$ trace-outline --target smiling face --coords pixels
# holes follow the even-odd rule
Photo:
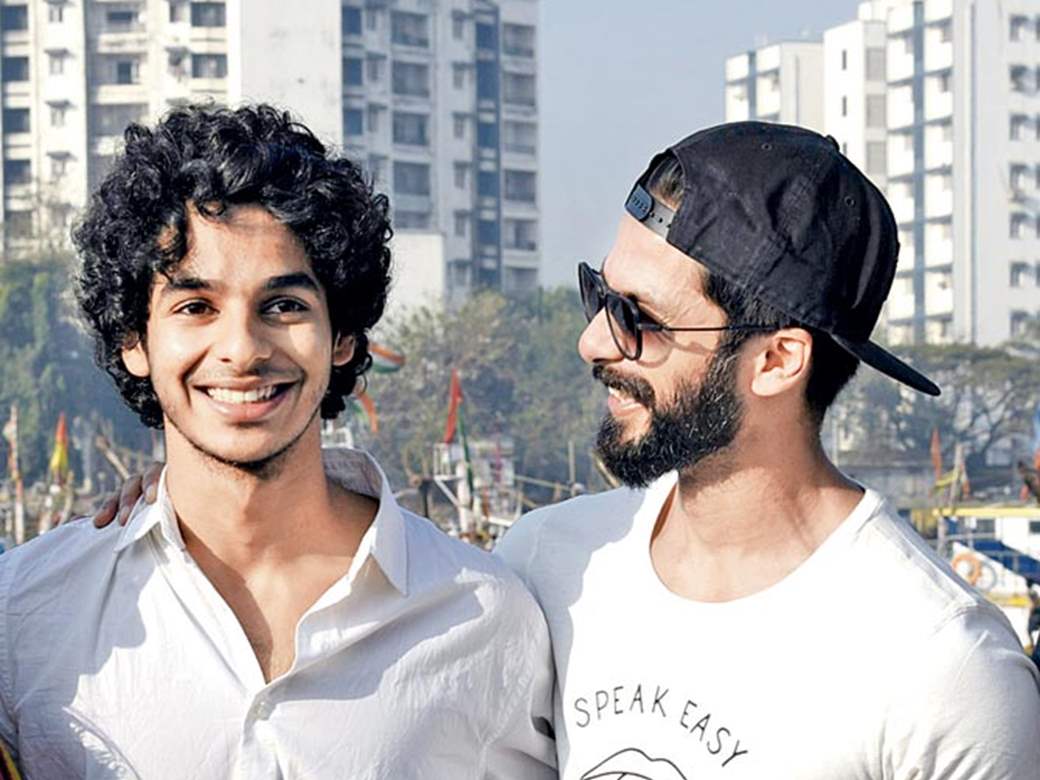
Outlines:
[[[353,353],[353,339],[333,335],[324,292],[314,274],[304,249],[291,231],[259,206],[232,206],[221,219],[207,219],[189,208],[188,228],[189,252],[168,278],[157,275],[150,294],[146,338],[122,350],[124,364],[133,375],[150,379],[162,408],[169,455],[188,449],[203,457],[259,474],[288,454],[307,432],[318,435],[318,411],[329,382],[332,365],[346,365]]]
[[[611,334],[603,310],[586,326],[578,346],[583,359],[594,366],[594,376],[609,388],[608,411],[596,443],[606,466],[626,485],[643,486],[670,470],[688,468],[732,444],[741,424],[743,406],[736,388],[737,356],[721,344],[723,332],[643,332],[643,353],[637,361],[627,360],[618,349]],[[718,327],[726,324],[725,313],[704,294],[704,268],[627,215],[623,217],[615,243],[603,264],[603,275],[609,287],[636,301],[644,313],[662,325],[680,327]]]

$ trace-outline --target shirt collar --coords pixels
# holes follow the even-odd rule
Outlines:
[[[403,595],[408,595],[407,540],[404,516],[394,497],[382,469],[370,455],[362,451],[338,448],[334,450],[323,450],[323,463],[327,476],[348,490],[374,498],[380,503],[377,514],[363,537],[350,569],[348,579],[352,578],[369,557],[373,558],[389,581]],[[166,487],[166,468],[160,477],[155,504],[147,504],[141,499],[136,503],[115,547],[116,554],[143,538],[156,528],[166,542],[177,549],[184,550],[185,546]]]

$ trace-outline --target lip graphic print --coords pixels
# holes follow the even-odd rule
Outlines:
[[[687,780],[686,776],[668,758],[652,759],[644,752],[636,748],[628,748],[613,754],[581,776],[581,780]]]

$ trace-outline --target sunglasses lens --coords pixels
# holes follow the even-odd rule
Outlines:
[[[607,297],[608,323],[615,342],[623,356],[628,359],[636,359],[640,353],[639,341],[638,314],[634,304],[621,296],[610,292]]]
[[[595,273],[590,267],[583,263],[579,267],[579,288],[584,311],[587,321],[591,322],[604,306],[603,292]]]

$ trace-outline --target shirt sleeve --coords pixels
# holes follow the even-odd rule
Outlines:
[[[12,680],[12,659],[10,651],[9,620],[9,595],[15,568],[14,555],[10,552],[0,554],[0,740],[10,756],[17,760],[17,728],[12,712],[13,701]]]
[[[1021,649],[1013,632],[1001,615],[980,606],[956,614],[937,631],[924,654],[916,657],[900,681],[901,692],[886,721],[882,747],[885,758],[885,777],[916,777],[955,780],[1001,778],[1005,780],[1036,780],[1040,765],[1040,685],[1037,670]]]
[[[525,668],[516,681],[515,698],[497,737],[488,746],[484,777],[488,780],[512,780],[516,778],[556,778],[556,757],[552,723],[552,703],[554,676],[548,632],[540,612],[535,608],[537,614],[529,627],[530,643],[523,659]]]

